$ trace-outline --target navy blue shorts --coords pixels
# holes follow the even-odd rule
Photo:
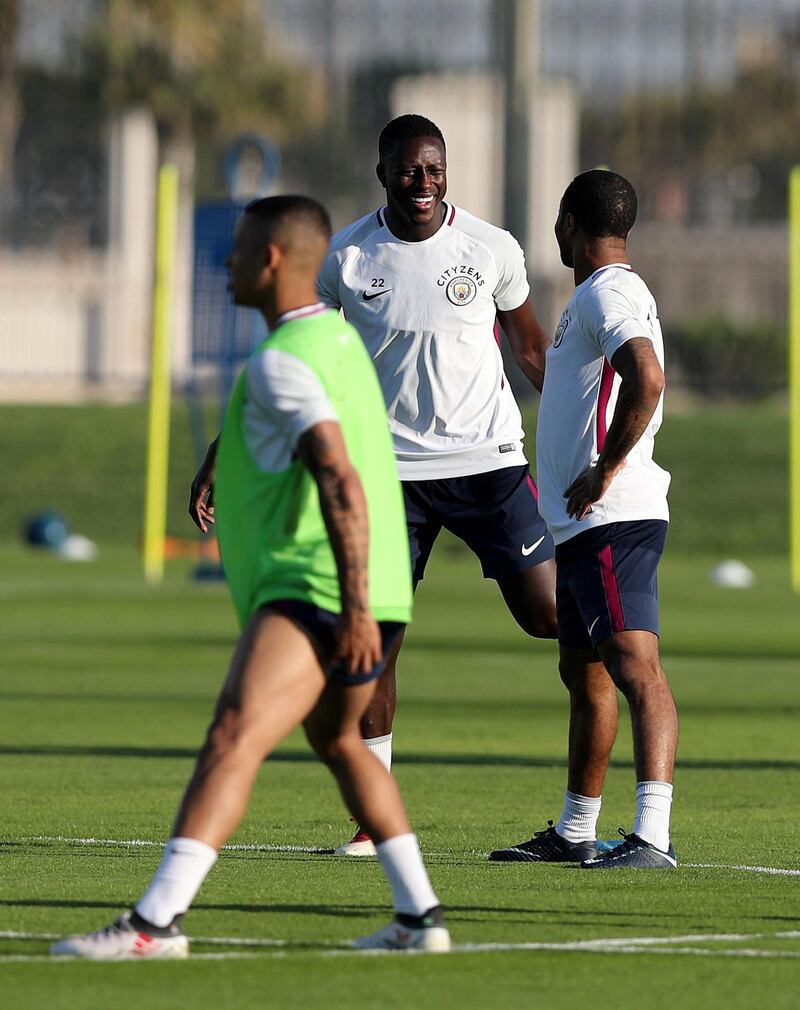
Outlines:
[[[325,654],[332,654],[336,646],[335,630],[339,614],[326,610],[308,602],[290,599],[268,601],[266,608],[287,617],[302,628]],[[382,659],[367,673],[349,674],[341,662],[332,664],[327,671],[330,678],[350,687],[367,683],[377,678],[383,672],[389,652],[397,637],[405,627],[404,623],[396,622],[382,621],[378,623],[381,634],[383,653]]]
[[[462,477],[433,480],[402,481],[408,528],[413,580],[415,586],[421,581],[435,541],[443,527],[465,542],[480,560],[484,577],[499,580],[519,573],[552,558],[555,552],[554,543],[538,510],[538,492],[526,464]]]
[[[659,635],[657,569],[664,547],[668,525],[666,521],[647,520],[613,523],[585,531],[556,547],[557,581],[556,592],[558,639],[560,645],[571,648],[594,649],[615,633],[628,630],[644,630]]]

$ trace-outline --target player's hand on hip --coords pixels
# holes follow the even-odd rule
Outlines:
[[[567,500],[567,514],[581,522],[591,511],[591,507],[605,495],[615,476],[627,465],[624,461],[612,467],[603,464],[599,461],[586,468],[569,486],[564,492],[564,496]]]
[[[190,489],[189,514],[192,520],[203,533],[207,533],[210,524],[214,524],[214,505],[213,486],[215,474],[217,439],[209,447],[207,454],[192,482]]]
[[[353,675],[370,672],[382,657],[382,645],[380,629],[368,610],[343,610],[338,620],[336,630],[337,645],[335,659],[344,664],[348,674]]]

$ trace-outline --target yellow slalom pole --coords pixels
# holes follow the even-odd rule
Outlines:
[[[790,173],[789,194],[789,363],[790,433],[789,457],[790,475],[790,543],[791,577],[794,590],[800,594],[800,166],[796,166]]]
[[[148,583],[155,584],[162,582],[164,572],[169,442],[171,370],[171,343],[170,339],[174,293],[174,276],[178,198],[178,170],[174,164],[165,164],[160,169],[158,179],[158,201],[156,235],[156,252],[147,455],[144,534],[144,574]]]

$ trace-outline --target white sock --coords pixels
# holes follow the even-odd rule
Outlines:
[[[383,764],[387,771],[391,772],[392,756],[392,733],[382,736],[362,740],[365,745]]]
[[[199,840],[182,837],[173,837],[168,841],[160,864],[146,892],[136,905],[135,910],[141,917],[158,927],[167,927],[176,916],[186,912],[207,875],[217,859],[217,852],[214,848]]]
[[[672,784],[659,781],[643,781],[636,784],[636,814],[633,827],[633,833],[662,851],[668,851],[670,844],[670,815],[673,792]]]
[[[592,841],[596,840],[596,826],[601,807],[602,797],[590,797],[573,793],[567,790],[564,796],[564,803],[560,818],[556,825],[556,833],[571,842]]]
[[[440,903],[433,890],[423,862],[416,835],[411,833],[395,836],[376,846],[377,856],[392,889],[395,909],[398,913],[419,916]]]

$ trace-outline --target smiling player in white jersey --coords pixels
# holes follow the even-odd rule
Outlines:
[[[666,497],[670,478],[653,460],[654,441],[663,413],[663,341],[654,298],[628,262],[625,239],[635,220],[637,201],[632,185],[616,173],[596,170],[580,174],[564,192],[555,229],[563,263],[574,270],[576,289],[561,319],[546,359],[546,374],[537,427],[537,467],[541,491],[541,510],[556,541],[558,630],[561,677],[571,694],[568,785],[560,820],[525,843],[492,852],[491,858],[504,861],[579,862],[588,869],[670,869],[678,864],[670,839],[672,777],[677,741],[677,718],[671,692],[659,660],[657,570],[665,540],[669,516]],[[634,828],[617,848],[597,853],[596,828],[604,779],[617,729],[617,688],[624,694],[631,712],[637,780]]]
[[[467,476],[526,464],[520,412],[506,378],[494,331],[497,313],[513,311],[527,302],[529,291],[522,251],[511,235],[441,200],[439,228],[428,238],[409,240],[396,237],[390,225],[391,207],[377,210],[335,235],[317,284],[321,297],[355,323],[380,374],[401,480],[413,481]],[[433,212],[436,197],[408,198],[417,215]]]
[[[373,360],[384,395],[405,502],[414,585],[420,581],[437,536],[444,527],[464,541],[480,559],[484,577],[495,579],[514,619],[530,636],[556,638],[554,544],[538,511],[536,490],[524,452],[522,419],[504,372],[495,324],[502,326],[518,365],[536,388],[541,388],[548,338],[534,315],[522,249],[510,234],[445,201],[447,187],[445,142],[438,127],[425,117],[409,115],[390,121],[380,135],[377,175],[386,193],[386,205],[334,235],[318,281],[319,295],[326,304],[340,309],[360,333]],[[400,640],[393,649],[361,727],[367,745],[390,769],[396,694],[395,669]],[[213,476],[213,446],[191,489],[190,514],[202,530],[213,517],[209,494]],[[342,855],[372,855],[376,850],[368,835],[359,829],[351,841],[336,851]]]
[[[555,638],[553,541],[538,511],[536,490],[524,451],[521,415],[504,372],[495,323],[500,322],[520,367],[536,388],[541,388],[545,350],[549,342],[532,309],[523,252],[513,236],[446,201],[446,155],[444,139],[435,123],[411,114],[391,121],[380,134],[377,175],[386,193],[386,204],[335,235],[318,280],[319,295],[329,305],[339,308],[360,333],[376,367],[385,399],[406,508],[414,585],[421,580],[438,532],[444,527],[464,541],[480,559],[484,577],[495,579],[515,620],[532,637]],[[395,670],[400,641],[392,652],[361,728],[367,745],[390,767],[396,691]],[[342,855],[372,855],[375,846],[362,830],[336,852]]]

